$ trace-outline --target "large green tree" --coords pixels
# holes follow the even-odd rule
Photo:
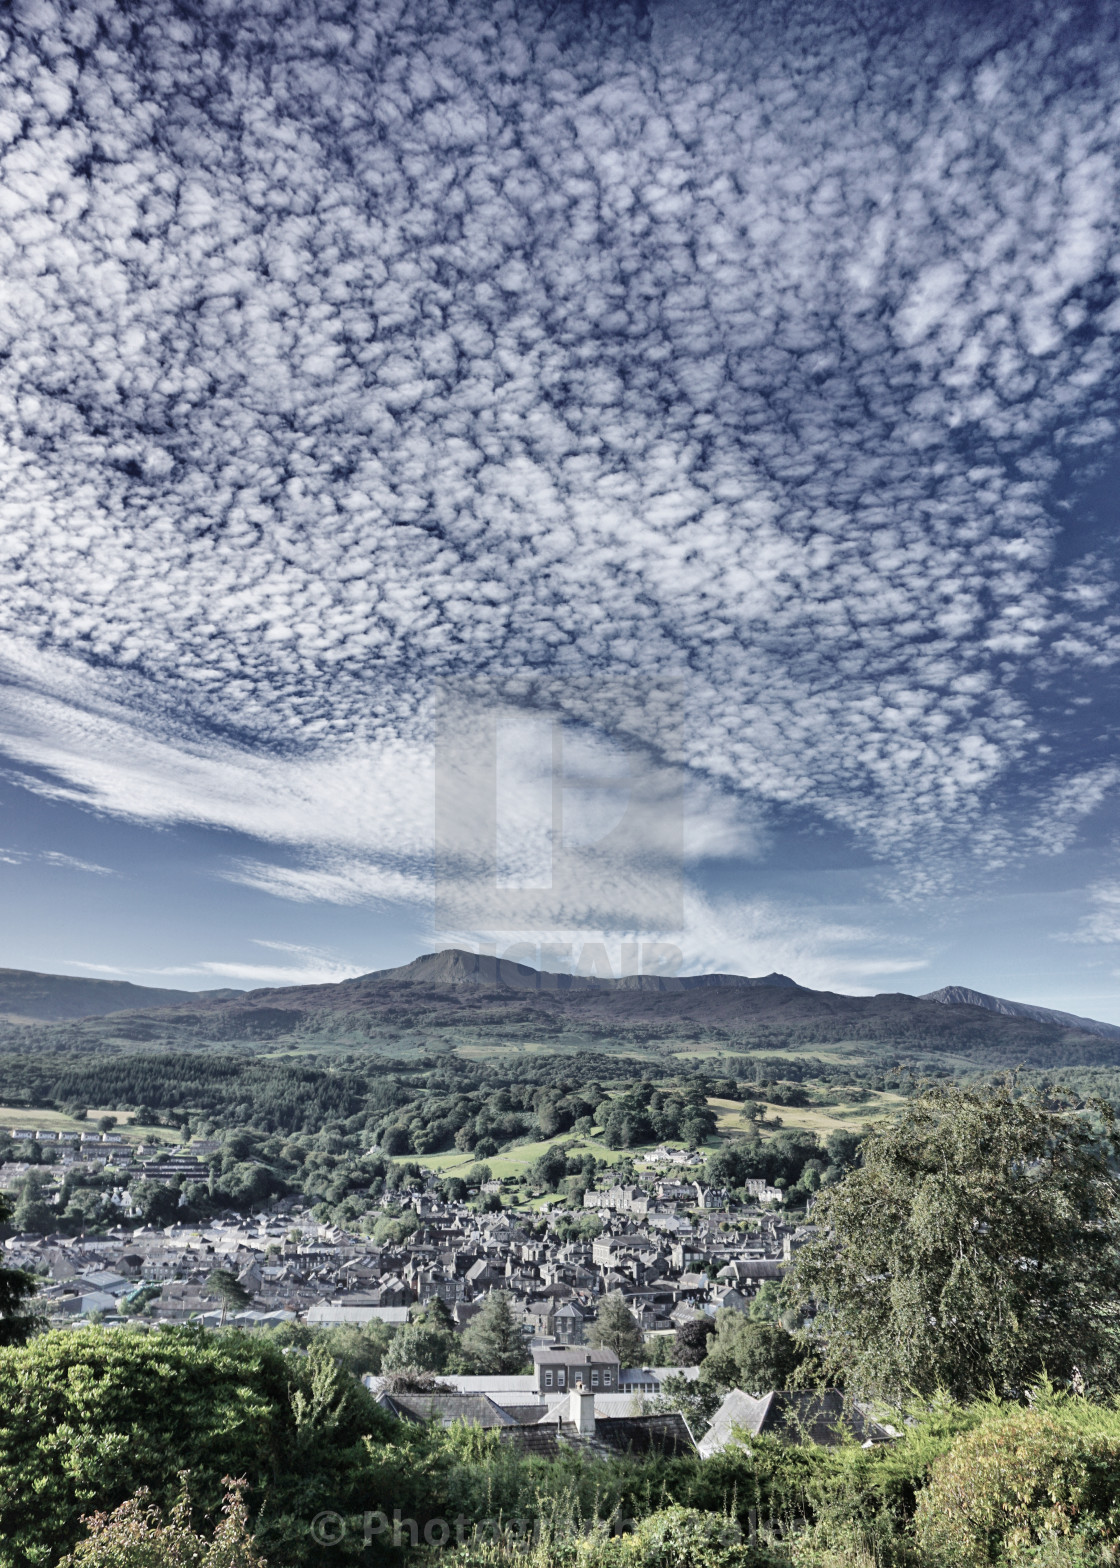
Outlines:
[[[675,1357],[670,1364],[680,1366],[693,1366],[702,1363],[708,1351],[708,1341],[716,1332],[716,1325],[714,1319],[705,1315],[701,1315],[680,1325],[675,1334]]]
[[[611,1292],[603,1298],[595,1321],[588,1336],[592,1345],[616,1352],[623,1367],[641,1364],[644,1352],[644,1337],[637,1321],[620,1292]]]
[[[162,1227],[174,1222],[179,1212],[179,1190],[171,1184],[153,1180],[141,1180],[132,1184],[130,1191],[131,1197],[139,1209],[145,1224]]]
[[[247,1288],[241,1284],[236,1274],[227,1269],[217,1268],[209,1273],[206,1283],[207,1290],[222,1302],[222,1314],[221,1321],[224,1326],[227,1311],[242,1311],[247,1308],[252,1298]]]
[[[927,1396],[940,1387],[963,1400],[994,1390],[1013,1397],[1045,1373],[1064,1382],[1076,1374],[1097,1383],[1110,1380],[1120,1338],[1120,1197],[1117,1134],[1107,1107],[1097,1107],[1097,1120],[1037,1098],[1019,1097],[1007,1084],[994,1088],[934,1088],[914,1099],[902,1113],[863,1141],[862,1164],[818,1197],[813,1217],[822,1234],[797,1255],[793,1285],[797,1300],[817,1313],[809,1331],[821,1341],[828,1372],[855,1391],[897,1398],[911,1391]]]
[[[33,1171],[26,1176],[16,1203],[12,1221],[17,1231],[44,1234],[53,1230],[57,1216],[45,1199],[43,1178]]]
[[[700,1376],[724,1389],[737,1388],[755,1395],[774,1390],[806,1388],[815,1382],[818,1369],[792,1334],[778,1324],[753,1320],[729,1309],[721,1309],[717,1316],[716,1335],[709,1341]]]
[[[543,1151],[529,1167],[526,1173],[529,1183],[556,1190],[568,1173],[568,1160],[564,1150],[555,1145]]]
[[[0,1267],[0,1346],[22,1344],[29,1336],[37,1324],[36,1315],[26,1309],[38,1289],[38,1282],[32,1274],[23,1270]],[[12,1215],[10,1200],[0,1193],[0,1225],[6,1224]]]
[[[0,1568],[31,1568],[57,1560],[85,1534],[81,1516],[114,1509],[147,1486],[158,1507],[175,1503],[181,1471],[189,1470],[192,1496],[202,1514],[212,1515],[223,1497],[223,1477],[246,1477],[246,1499],[261,1549],[270,1561],[306,1568],[325,1560],[309,1531],[309,1522],[323,1508],[361,1515],[373,1496],[401,1496],[403,1506],[416,1506],[406,1453],[396,1454],[411,1436],[382,1412],[361,1384],[316,1346],[308,1356],[285,1356],[268,1336],[234,1332],[206,1333],[185,1327],[145,1333],[88,1329],[37,1334],[25,1347],[0,1349]],[[361,1531],[332,1553],[340,1568],[361,1553]]]
[[[509,1296],[503,1292],[491,1292],[481,1309],[467,1324],[462,1335],[463,1353],[481,1373],[491,1375],[518,1374],[527,1366],[529,1359],[518,1325],[514,1318]]]
[[[412,1370],[442,1373],[448,1370],[449,1362],[456,1349],[456,1338],[454,1332],[428,1315],[422,1315],[399,1329],[385,1351],[382,1360],[382,1369],[387,1372],[393,1371]]]

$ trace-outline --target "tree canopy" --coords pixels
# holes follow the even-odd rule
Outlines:
[[[0,1267],[0,1346],[22,1344],[33,1331],[37,1321],[36,1315],[26,1309],[38,1289],[38,1282],[32,1274],[23,1270]],[[0,1225],[5,1224],[12,1214],[10,1201],[0,1193]]]
[[[591,1345],[615,1351],[623,1367],[640,1364],[644,1353],[644,1335],[621,1293],[616,1291],[608,1294],[602,1300],[595,1323],[591,1326],[590,1341]]]
[[[425,1314],[399,1328],[382,1357],[382,1366],[385,1372],[411,1370],[441,1373],[447,1370],[449,1359],[456,1350],[456,1339],[453,1330]]]
[[[509,1296],[502,1292],[491,1292],[481,1309],[467,1324],[462,1335],[462,1346],[465,1357],[482,1373],[492,1375],[515,1374],[521,1372],[529,1360],[517,1324],[514,1319]]]
[[[24,1347],[0,1349],[0,1568],[30,1568],[45,1561],[42,1544],[49,1541],[52,1555],[67,1552],[84,1534],[80,1519],[95,1510],[111,1511],[147,1486],[156,1507],[175,1504],[181,1471],[189,1470],[192,1499],[210,1514],[222,1503],[224,1476],[246,1477],[246,1497],[264,1555],[294,1565],[309,1561],[308,1521],[319,1509],[367,1507],[370,1483],[363,1439],[402,1435],[360,1383],[317,1347],[308,1356],[286,1355],[267,1337],[230,1330],[213,1334],[182,1326],[146,1334],[90,1328],[40,1334]],[[391,1483],[410,1501],[402,1475]]]
[[[944,1390],[963,1400],[994,1391],[1013,1397],[1044,1374],[1067,1382],[1077,1368],[1086,1380],[1111,1381],[1120,1337],[1120,1188],[1116,1173],[1118,1140],[1108,1107],[1099,1107],[1103,1126],[1036,1096],[1019,1098],[1008,1083],[993,1089],[938,1087],[924,1093],[862,1143],[862,1165],[819,1195],[813,1217],[822,1234],[796,1257],[795,1298],[817,1313],[809,1332],[822,1343],[827,1369],[854,1390],[894,1397]]]
[[[714,1319],[705,1315],[684,1323],[675,1331],[675,1364],[682,1366],[699,1365],[704,1359],[708,1352],[710,1338],[716,1333],[716,1325]]]
[[[805,1388],[813,1384],[818,1371],[792,1334],[778,1324],[751,1320],[731,1309],[721,1309],[717,1315],[716,1332],[702,1364],[702,1377],[724,1389],[737,1388],[756,1395],[773,1390]]]
[[[222,1303],[223,1322],[227,1310],[241,1311],[246,1308],[252,1298],[247,1288],[241,1284],[236,1274],[229,1270],[218,1268],[209,1273],[206,1283],[208,1291],[216,1295]]]
[[[53,1213],[43,1194],[43,1178],[33,1171],[25,1177],[11,1220],[18,1231],[45,1234],[52,1230]]]

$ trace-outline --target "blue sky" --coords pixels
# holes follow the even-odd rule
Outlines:
[[[1120,1021],[1120,889],[1116,741],[1120,103],[1120,18],[1107,7],[647,3],[598,5],[270,0],[170,5],[24,0],[8,11],[0,73],[0,855],[5,965],[207,986],[331,978],[387,965],[449,941],[602,946],[618,965],[624,943],[671,943],[688,968],[788,972],[804,983],[855,992],[962,984]],[[478,766],[491,736],[543,734],[558,734],[554,756],[497,751],[503,785]],[[482,835],[432,862],[439,790]],[[486,823],[499,796],[509,919],[495,915]],[[457,891],[458,924],[437,924],[433,874]],[[534,814],[563,751],[551,828]],[[540,873],[541,832],[567,869]],[[451,711],[461,750],[438,750]]]

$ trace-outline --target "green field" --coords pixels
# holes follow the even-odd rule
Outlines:
[[[416,1162],[441,1176],[465,1175],[476,1164],[485,1163],[495,1179],[524,1176],[530,1165],[549,1149],[562,1145],[569,1155],[593,1154],[601,1164],[613,1165],[627,1159],[642,1161],[657,1145],[652,1143],[621,1150],[612,1149],[593,1134],[582,1136],[562,1132],[551,1139],[515,1145],[481,1161],[477,1155],[456,1150],[433,1154],[400,1156],[394,1163]],[[896,1093],[874,1091],[866,1102],[820,1107],[792,1107],[755,1101],[766,1114],[767,1122],[757,1126],[764,1141],[782,1130],[810,1131],[824,1139],[830,1132],[855,1130],[897,1110],[906,1101]],[[707,1103],[717,1114],[717,1135],[701,1147],[710,1150],[749,1134],[751,1126],[742,1116],[743,1102],[710,1097]],[[673,1150],[685,1147],[679,1140],[666,1140],[664,1146]],[[781,1130],[774,1123],[774,1118],[781,1118]]]
[[[36,1130],[70,1131],[82,1133],[96,1132],[98,1119],[111,1114],[117,1121],[116,1131],[121,1133],[127,1141],[177,1143],[181,1140],[178,1130],[164,1127],[156,1128],[139,1128],[131,1125],[134,1112],[110,1108],[89,1109],[86,1120],[80,1121],[62,1112],[44,1109],[31,1109],[25,1106],[0,1106],[0,1131],[18,1128]]]
[[[869,1099],[865,1102],[827,1106],[793,1107],[758,1101],[768,1119],[780,1118],[783,1129],[812,1131],[822,1137],[833,1131],[850,1130],[895,1112],[905,1103],[904,1097],[892,1092],[872,1091]],[[742,1137],[750,1126],[742,1117],[742,1104],[727,1100],[709,1099],[708,1104],[718,1112],[718,1132],[725,1138]],[[774,1135],[778,1128],[761,1125],[759,1130],[763,1138]]]
[[[569,1133],[559,1135],[549,1140],[516,1145],[496,1155],[490,1156],[481,1161],[476,1155],[455,1150],[420,1156],[404,1155],[396,1163],[416,1161],[426,1168],[442,1175],[462,1175],[477,1163],[486,1163],[495,1179],[511,1176],[520,1177],[539,1156],[551,1147],[562,1145],[572,1154],[592,1153],[601,1163],[613,1164],[634,1155],[634,1150],[612,1150],[592,1136],[577,1136]]]

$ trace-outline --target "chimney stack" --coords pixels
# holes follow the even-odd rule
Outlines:
[[[578,1387],[571,1392],[569,1399],[569,1418],[574,1425],[578,1435],[592,1437],[595,1433],[596,1422],[595,1417],[595,1396],[593,1391]]]

